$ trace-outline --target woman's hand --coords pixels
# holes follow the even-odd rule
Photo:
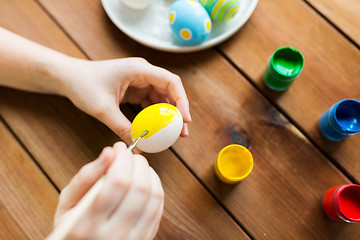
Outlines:
[[[154,239],[159,226],[163,211],[164,203],[164,192],[159,177],[155,172],[148,164],[147,160],[142,155],[134,155],[129,151],[124,143],[120,142],[115,144],[113,148],[109,147],[105,148],[98,158],[94,161],[84,166],[65,188],[61,191],[58,207],[55,216],[55,227],[61,223],[62,219],[66,219],[66,215],[70,213],[72,209],[98,179],[106,173],[105,182],[100,192],[93,202],[91,206],[72,229],[70,239],[130,239],[134,240],[139,239]]]
[[[129,145],[131,143],[130,134],[131,122],[124,116],[119,107],[119,103],[141,104],[143,108],[154,103],[165,102],[173,104],[179,109],[183,116],[184,125],[181,136],[187,136],[188,132],[186,124],[191,121],[189,110],[189,103],[180,78],[166,70],[152,65],[142,58],[129,58],[99,61],[90,61],[71,58],[63,66],[65,71],[61,74],[59,74],[62,78],[62,94],[68,97],[78,108],[101,121],[114,131],[118,135]]]
[[[67,97],[81,110],[103,122],[124,140],[127,144],[131,144],[130,134],[131,122],[120,112],[119,103],[125,103],[140,104],[144,107],[154,103],[163,102],[168,102],[176,106],[183,115],[184,125],[181,136],[188,136],[187,124],[191,121],[188,100],[180,78],[166,70],[152,65],[142,58],[128,58],[100,61],[91,61],[70,57],[59,52],[55,51],[23,38],[0,27],[0,86],[6,86],[28,91],[62,95]]]

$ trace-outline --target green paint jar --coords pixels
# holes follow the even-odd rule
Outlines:
[[[281,91],[287,89],[300,74],[303,68],[304,64],[304,60],[303,55],[296,49],[291,47],[285,46],[287,47],[282,47],[278,49],[274,52],[269,60],[266,68],[263,75],[263,78],[266,85],[272,89]]]

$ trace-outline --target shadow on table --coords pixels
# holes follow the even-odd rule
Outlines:
[[[318,138],[319,142],[322,147],[326,149],[326,152],[332,155],[340,148],[344,145],[347,139],[347,138],[341,141],[332,141],[326,138],[322,133],[319,126],[319,124],[317,121],[316,126],[316,136],[314,137]]]
[[[347,139],[345,139],[341,141],[332,141],[326,138],[321,132],[319,125],[320,118],[322,113],[320,113],[320,114],[314,125],[310,130],[309,133],[315,133],[311,135],[313,136],[308,136],[310,139],[317,140],[322,147],[323,148],[325,148],[328,153],[332,154],[336,152],[344,143]],[[256,81],[259,83],[260,90],[261,89],[265,95],[269,97],[272,101],[272,104],[278,105],[276,102],[283,96],[286,94],[287,90],[280,91],[274,90],[268,87],[264,82],[261,75],[261,77]]]
[[[264,95],[268,96],[269,97],[274,101],[275,101],[281,97],[281,96],[285,94],[287,90],[284,90],[280,91],[269,88],[265,83],[263,79],[262,74],[258,79],[257,81],[259,84],[260,89],[263,91]]]
[[[239,189],[244,182],[242,182],[246,180],[241,181],[237,183],[231,184],[225,183],[220,180],[219,180],[214,171],[214,170],[213,166],[209,171],[205,180],[205,182],[209,182],[213,189],[212,192],[214,192],[221,202],[227,198],[229,194]]]

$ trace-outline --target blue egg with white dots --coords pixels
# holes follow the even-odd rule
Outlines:
[[[212,23],[209,15],[205,8],[196,0],[180,0],[174,2],[171,6],[169,12],[170,27],[176,38],[182,43],[186,45],[197,45],[202,43],[207,38],[211,31]]]

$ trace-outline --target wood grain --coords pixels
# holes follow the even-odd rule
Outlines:
[[[94,59],[99,59],[132,56],[144,56],[151,62],[167,68],[181,76],[190,100],[193,122],[190,126],[190,136],[177,142],[173,148],[176,152],[247,230],[254,238],[289,239],[305,239],[316,238],[327,239],[336,235],[351,238],[359,234],[359,230],[356,226],[336,224],[327,219],[322,212],[320,202],[323,193],[332,186],[350,182],[308,141],[309,140],[255,90],[243,76],[215,51],[209,50],[194,54],[170,54],[154,51],[137,44],[113,27],[103,12],[100,3],[86,4],[82,2],[63,1],[60,5],[58,1],[40,1],[45,7],[90,57]],[[250,177],[240,184],[232,186],[225,185],[217,181],[213,173],[213,165],[217,154],[223,146],[233,142],[231,135],[241,139],[242,136],[245,140],[244,144],[248,146],[254,155],[255,167]],[[78,21],[76,27],[71,23],[75,17]],[[82,12],[76,11],[81,7]]]
[[[49,21],[49,17],[44,13],[42,8],[31,1],[8,1],[2,0],[1,2],[0,15],[2,20],[0,25],[11,31],[15,31],[21,27],[22,36],[46,46],[67,54],[74,57],[84,57],[81,53],[66,35],[58,29],[57,24],[52,21]],[[58,44],[54,44],[55,40]]]
[[[346,98],[354,98],[360,100],[360,85],[357,79],[360,73],[360,51],[348,41],[303,1],[295,0],[284,1],[274,0],[270,1],[260,1],[252,17],[242,30],[226,43],[220,46],[220,50],[240,68],[261,91],[296,123],[326,154],[350,176],[358,182],[360,182],[360,134],[353,136],[341,142],[332,142],[324,138],[319,131],[318,122],[322,114],[335,103]],[[265,87],[262,78],[262,74],[268,60],[273,51],[283,45],[289,45],[298,49],[303,53],[305,60],[305,66],[300,76],[286,92],[275,92]]]
[[[209,59],[204,63],[197,65],[198,72],[212,72],[211,76],[201,77],[199,73],[194,75],[186,74],[182,76],[193,81],[184,81],[187,92],[191,98],[193,122],[190,126],[191,135],[186,139],[179,140],[174,147],[178,154],[190,165],[193,170],[236,217],[252,236],[262,239],[328,239],[340,233],[350,238],[356,234],[360,234],[360,229],[356,226],[352,226],[344,230],[343,226],[329,221],[323,213],[320,202],[323,194],[330,187],[350,182],[309,142],[310,141],[279,112],[274,108],[257,92],[252,88],[242,76],[228,71],[225,64],[213,58],[208,54],[199,54],[202,59]],[[232,143],[240,143],[246,145],[252,153],[254,158],[254,168],[249,177],[239,184],[234,186],[228,186],[223,184],[216,179],[213,172],[213,165],[221,148]]]
[[[194,177],[190,177],[189,173],[179,161],[175,161],[174,155],[170,151],[166,151],[160,154],[144,155],[150,160],[150,164],[159,175],[163,183],[166,196],[165,199],[165,209],[164,216],[161,223],[162,228],[158,235],[158,239],[245,239],[249,239],[242,231],[239,226],[235,225],[234,223],[213,198],[209,196],[208,192],[204,191]]]
[[[59,97],[31,94],[3,88],[0,91],[0,112],[2,116],[57,186],[61,189],[67,184],[80,167],[94,159],[100,152],[103,147],[111,145],[120,139],[103,125],[76,109],[69,101]],[[158,239],[248,239],[246,234],[185,167],[174,154],[168,150],[160,154],[146,156],[151,164],[161,177],[166,195],[165,211],[158,235]],[[47,23],[52,21],[44,12],[38,11],[31,12],[31,9],[37,9],[35,1],[28,1],[22,5],[23,0],[7,2],[15,11],[18,7],[20,12],[24,11],[21,6],[27,7],[27,13],[34,18],[25,26],[12,22],[13,30],[21,35],[24,30],[31,35],[31,28],[43,30],[40,36],[35,30],[32,39],[47,37],[40,42],[49,42],[51,47],[57,49],[65,49],[68,54],[73,55],[80,54],[75,46],[55,24]],[[52,39],[52,35],[46,35],[47,28],[56,33],[60,40]],[[6,20],[0,14],[0,24],[5,25]],[[125,107],[125,112],[132,112]],[[48,27],[41,27],[43,23]],[[38,23],[37,19],[42,19]]]
[[[1,221],[0,228],[0,239],[44,239],[47,234],[52,230],[52,222],[54,211],[56,207],[58,197],[58,193],[48,180],[4,125],[1,121],[0,124],[0,200],[0,217]]]
[[[360,9],[360,1],[356,0],[348,0],[345,2],[341,0],[307,0],[311,5],[315,7],[318,11],[326,17],[347,35],[352,39],[360,46],[360,13],[359,15]]]

